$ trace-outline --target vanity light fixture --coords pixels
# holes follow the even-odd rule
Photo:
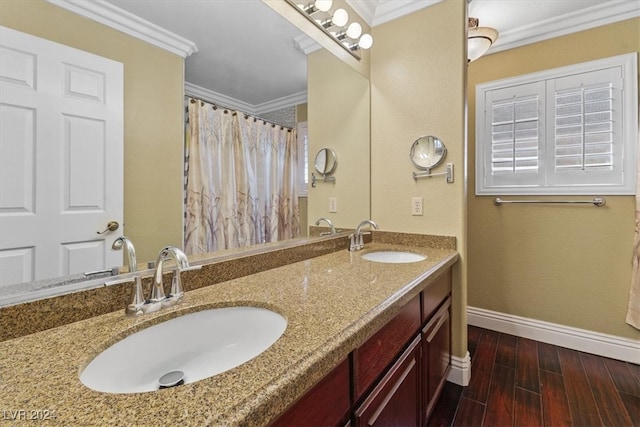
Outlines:
[[[479,27],[479,19],[470,17],[468,20],[468,62],[471,62],[479,58],[486,53],[496,40],[498,36],[498,31],[489,27]]]
[[[362,26],[356,22],[349,23],[349,14],[345,9],[341,8],[336,9],[331,14],[331,8],[333,4],[332,0],[317,0],[308,4],[297,4],[292,0],[286,0],[287,3],[293,7],[306,18],[347,51],[355,58],[359,60],[362,58],[355,52],[360,49],[369,49],[373,43],[373,37],[369,34],[362,34]]]

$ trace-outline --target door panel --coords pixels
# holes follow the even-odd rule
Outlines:
[[[6,28],[0,27],[0,239],[0,286],[114,267],[122,264],[122,252],[110,250],[111,242],[121,235],[122,230],[98,234],[111,219],[122,224],[123,218],[123,67],[120,63],[46,40]]]

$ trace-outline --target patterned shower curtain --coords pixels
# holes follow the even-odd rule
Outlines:
[[[186,191],[185,250],[187,254],[202,253],[294,238],[299,235],[299,221],[297,179],[297,145],[294,131],[235,111],[223,109],[199,100],[190,99],[188,105],[189,122],[188,137],[188,173]]]
[[[632,259],[632,277],[629,295],[628,310],[625,322],[640,330],[640,152],[639,152],[637,184],[636,191],[635,234],[634,247]]]

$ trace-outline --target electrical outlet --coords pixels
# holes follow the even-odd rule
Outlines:
[[[337,207],[337,198],[335,197],[330,197],[329,200],[329,212],[332,213],[337,213],[338,208]]]
[[[413,197],[412,200],[411,210],[411,214],[415,216],[419,216],[423,215],[423,198],[421,197]]]

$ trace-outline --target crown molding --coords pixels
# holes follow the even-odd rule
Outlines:
[[[300,92],[284,97],[263,103],[254,105],[236,99],[200,86],[185,81],[185,95],[194,97],[245,113],[253,115],[258,115],[298,105],[307,102],[307,91]]]
[[[540,22],[509,31],[500,34],[496,42],[484,56],[502,51],[553,38],[640,16],[640,4],[634,1],[614,0],[574,12],[562,15]]]
[[[303,91],[289,95],[260,104],[255,105],[255,110],[257,115],[292,107],[297,105],[302,104],[307,102],[307,91]]]
[[[348,5],[358,13],[367,24],[371,27],[377,26],[433,5],[444,0],[408,0],[380,1],[374,2],[370,1],[364,2],[356,0],[345,0]]]
[[[87,1],[83,0],[45,0],[50,3],[134,37],[185,58],[198,51],[196,44],[163,28],[102,0]]]
[[[320,49],[324,47],[306,34],[302,34],[293,38],[294,46],[300,53],[307,55]]]

